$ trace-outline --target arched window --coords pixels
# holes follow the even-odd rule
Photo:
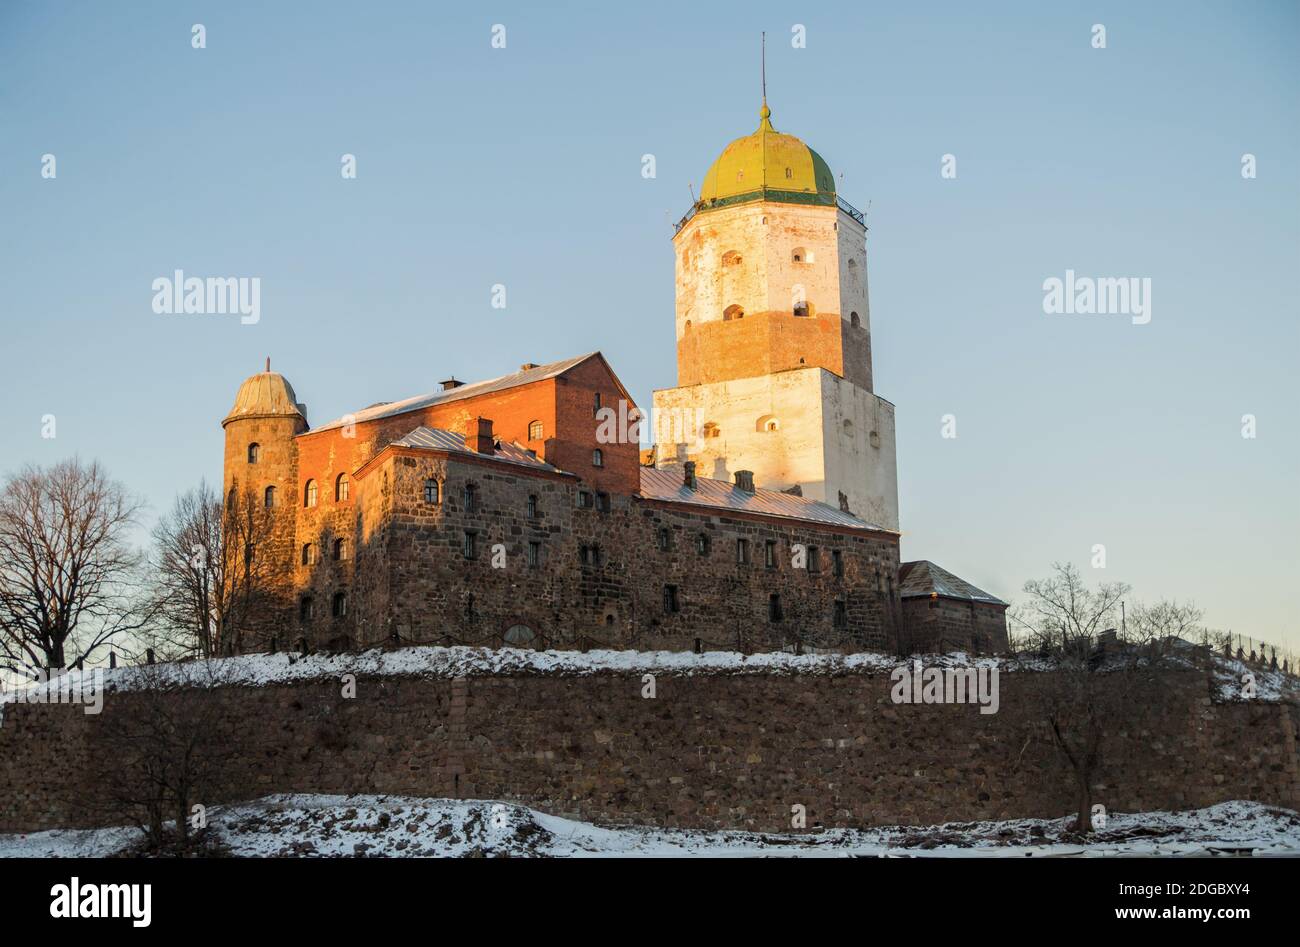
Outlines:
[[[315,547],[312,543],[307,543],[302,545],[301,556],[301,564],[305,566],[311,565],[316,562],[316,552]]]
[[[440,501],[440,489],[438,481],[433,478],[427,478],[424,483],[424,502],[427,504],[438,504]]]
[[[855,311],[850,312],[850,321],[852,327],[860,327],[861,324],[859,314]]]
[[[255,442],[248,445],[247,460],[249,464],[255,464],[259,462],[260,458],[260,445]]]
[[[736,319],[740,319],[744,317],[744,311],[742,307],[736,304],[728,306],[724,311],[723,316],[724,321],[731,321]]]
[[[528,497],[526,510],[528,519],[535,519],[539,516],[538,499],[537,495],[531,494]]]
[[[756,431],[764,433],[775,432],[779,430],[779,421],[774,415],[764,415],[757,420],[756,425]]]
[[[347,593],[341,591],[334,594],[332,601],[332,616],[338,618],[346,616],[347,612]]]
[[[528,440],[543,440],[543,423],[539,420],[534,420],[529,423],[528,430]]]
[[[312,479],[307,481],[304,492],[304,507],[313,507],[317,505],[318,495],[316,480]]]
[[[785,177],[787,180],[792,179],[793,175],[792,168],[786,166],[785,171]]]
[[[684,332],[687,333],[689,332],[692,326],[692,321],[688,319],[684,325]]]
[[[503,635],[505,644],[510,647],[522,648],[531,647],[536,636],[528,626],[523,624],[512,624]]]
[[[796,300],[793,306],[793,315],[797,317],[806,317],[810,315],[810,307],[807,300]]]
[[[347,473],[340,473],[336,480],[336,502],[342,502],[349,500],[350,482]]]
[[[701,556],[708,556],[710,547],[709,537],[705,534],[701,533],[697,535],[695,545],[697,554]]]
[[[264,492],[264,506],[267,508],[273,508],[276,504],[276,488],[273,486],[267,486]]]
[[[593,450],[592,455],[592,465],[595,467],[603,467],[603,453],[601,449],[598,448]]]
[[[804,247],[797,247],[792,250],[791,260],[795,263],[812,262],[812,258]]]
[[[724,266],[734,266],[739,265],[742,261],[742,256],[736,251],[732,250],[725,253],[722,258],[722,262]]]
[[[314,618],[314,602],[311,596],[304,596],[300,599],[299,616],[301,621],[309,621]]]
[[[346,539],[340,538],[335,540],[333,548],[333,558],[337,561],[346,561],[348,558],[348,547]]]

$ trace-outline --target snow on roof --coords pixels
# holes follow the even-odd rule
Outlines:
[[[901,563],[900,570],[899,593],[902,598],[937,595],[946,598],[1003,605],[1008,603],[982,590],[927,560]]]
[[[663,469],[641,467],[640,472],[640,494],[648,499],[817,522],[864,531],[897,532],[870,523],[818,501],[777,491],[761,489],[749,492],[724,481],[697,476],[694,490],[685,486],[682,472],[677,468]]]
[[[480,457],[488,456],[467,448],[463,434],[457,432],[420,426],[387,446],[421,449],[431,449],[463,453]],[[492,457],[497,460],[558,473],[558,468],[539,459],[527,449],[516,444],[496,441]]]
[[[312,428],[308,433],[313,433],[341,426],[345,423],[359,423],[392,416],[438,404],[447,403],[496,392],[556,377],[599,353],[593,352],[519,371],[492,379],[458,386],[452,389],[428,393],[398,401],[381,403]]]

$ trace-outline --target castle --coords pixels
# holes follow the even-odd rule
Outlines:
[[[775,131],[765,101],[758,130],[729,144],[709,170],[699,198],[674,233],[678,386],[654,393],[655,447],[642,453],[636,424],[641,412],[599,351],[468,385],[449,378],[438,392],[374,405],[313,428],[287,379],[268,368],[244,381],[224,422],[227,514],[265,520],[265,529],[249,535],[244,559],[257,562],[267,592],[238,630],[222,630],[228,651],[297,647],[352,649],[399,642],[529,647],[727,650],[1002,649],[1007,647],[1005,603],[928,562],[900,562],[894,406],[873,391],[864,216],[839,196],[827,162],[798,138]]]

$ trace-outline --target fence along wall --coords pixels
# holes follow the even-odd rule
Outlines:
[[[894,705],[887,673],[877,670],[850,673],[659,672],[654,700],[642,698],[642,670],[590,673],[493,673],[463,677],[358,676],[356,698],[344,699],[338,679],[181,691],[166,698],[179,703],[206,699],[219,738],[239,747],[200,802],[210,805],[282,792],[375,793],[510,800],[583,820],[713,829],[789,830],[791,805],[806,805],[810,828],[1064,815],[1076,805],[1070,775],[1044,740],[1031,707],[1034,690],[1052,685],[1053,673],[1003,673],[999,713],[981,716],[976,705]],[[1159,698],[1136,702],[1122,730],[1107,734],[1104,763],[1094,799],[1112,811],[1192,808],[1237,798],[1300,808],[1296,705],[1273,702],[1212,703],[1203,674],[1171,672]],[[141,694],[109,691],[100,717],[68,705],[7,705],[0,731],[0,832],[109,824],[100,795],[104,771],[115,763],[97,745],[97,731],[114,716],[140,713]]]

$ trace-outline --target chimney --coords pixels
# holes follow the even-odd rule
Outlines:
[[[746,470],[737,470],[734,475],[736,489],[750,493],[755,492],[754,481],[753,479],[754,475],[752,471]]]
[[[693,461],[686,461],[684,465],[684,477],[683,481],[686,488],[693,490],[696,489],[696,463]]]
[[[448,379],[441,382],[441,389],[444,391],[449,391],[462,386],[464,383],[457,380],[453,376]]]
[[[526,362],[520,365],[520,371],[526,371],[534,369],[539,367],[538,363]]]
[[[495,440],[493,434],[493,423],[491,419],[480,417],[473,417],[468,421],[465,438],[466,449],[482,454],[492,455],[495,450]]]

